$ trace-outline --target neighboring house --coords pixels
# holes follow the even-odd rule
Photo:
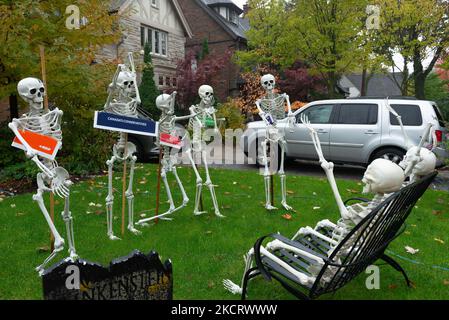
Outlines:
[[[244,11],[240,8],[231,0],[178,0],[191,28],[193,32],[193,37],[187,40],[186,46],[187,50],[197,47],[201,48],[203,42],[207,38],[210,53],[223,53],[227,50],[238,51],[247,49],[247,40],[245,33],[249,28],[249,24],[248,20],[240,16]],[[240,81],[240,68],[230,61],[214,79],[212,85],[219,100],[223,101],[230,96],[238,96]]]
[[[367,96],[385,97],[392,96],[401,96],[402,94],[394,79],[400,83],[402,80],[402,74],[400,73],[393,74],[375,74],[369,77],[366,95]],[[339,83],[339,87],[340,91],[348,97],[361,97],[362,79],[362,74],[352,74],[350,75],[344,75],[341,79]]]
[[[185,47],[186,39],[192,37],[192,32],[177,0],[114,0],[113,5],[112,12],[117,12],[124,15],[121,21],[121,26],[124,34],[120,43],[108,46],[104,48],[98,58],[117,59],[125,57],[127,52],[141,52],[147,42],[151,44],[155,78],[155,82],[161,90],[176,88],[177,84],[176,73],[177,63],[185,57]]]

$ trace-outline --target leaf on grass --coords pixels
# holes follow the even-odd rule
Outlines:
[[[295,194],[295,192],[290,190],[287,190],[287,194],[291,195]]]
[[[223,206],[220,208],[225,209],[229,209],[232,207],[228,205],[224,205],[226,206]]]
[[[438,210],[432,210],[432,214],[436,216],[438,216],[442,214],[442,211]]]
[[[95,213],[96,215],[100,215],[104,213],[103,212],[102,210],[96,210]]]
[[[15,204],[11,204],[10,206],[11,208],[15,208],[17,206]]]
[[[444,285],[447,286],[449,285],[449,280],[448,279],[444,279],[443,282]]]
[[[388,288],[392,290],[396,289],[397,287],[397,285],[395,284],[392,284],[388,285]]]
[[[291,220],[292,218],[293,217],[289,214],[286,214],[282,215],[283,218],[287,220]]]
[[[210,231],[206,231],[207,236],[208,235],[210,235],[214,232]]]
[[[24,216],[25,214],[26,213],[19,212],[15,214],[17,215],[15,216]]]
[[[439,244],[444,244],[446,243],[442,240],[438,238],[434,238],[435,241],[441,243]]]
[[[0,202],[2,202],[4,200],[1,196],[0,198]]]
[[[405,249],[407,253],[414,255],[420,251],[419,249],[415,249],[409,246],[405,246]]]
[[[92,207],[96,206],[96,204],[92,202],[91,203],[90,201],[89,206]]]
[[[148,215],[145,214],[141,214],[140,217],[144,218]]]
[[[444,204],[444,200],[440,198],[438,198],[437,201],[438,204]]]
[[[225,195],[231,195],[231,193],[229,192],[224,192]]]
[[[320,210],[322,208],[320,207],[313,207],[313,210]]]
[[[43,247],[39,247],[35,250],[39,253],[43,253],[51,251],[49,250],[51,249],[47,246],[41,246]]]
[[[354,194],[358,194],[359,192],[359,191],[352,189],[346,189],[346,191],[348,191],[350,193]]]
[[[104,206],[101,204],[96,204],[95,206],[99,208]]]
[[[237,181],[236,183],[234,180],[233,185],[237,185]]]
[[[413,224],[411,224],[411,227],[417,227],[417,225]]]

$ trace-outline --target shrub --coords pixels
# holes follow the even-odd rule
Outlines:
[[[228,99],[227,103],[219,104],[217,107],[217,115],[216,113],[217,118],[226,118],[226,125],[224,129],[243,129],[245,125],[245,118],[242,114],[240,101],[237,99]]]

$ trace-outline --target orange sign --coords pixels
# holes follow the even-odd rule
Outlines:
[[[55,160],[54,159],[62,144],[60,141],[52,137],[25,130],[18,130],[21,136],[35,152],[38,155],[51,160]],[[15,137],[12,146],[22,150],[26,151],[25,147],[17,137]]]

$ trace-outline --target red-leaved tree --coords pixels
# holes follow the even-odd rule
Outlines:
[[[310,70],[304,62],[300,61],[296,61],[292,66],[284,71],[280,81],[279,80],[279,85],[281,92],[285,92],[289,94],[291,101],[300,101],[304,102],[313,100],[316,95],[326,94],[326,87],[322,79],[318,76],[310,74]]]
[[[178,78],[177,89],[178,95],[177,97],[179,104],[182,109],[186,109],[197,102],[198,102],[198,89],[201,85],[208,84],[213,86],[214,78],[218,75],[220,71],[224,69],[230,60],[232,55],[232,51],[227,51],[221,54],[218,54],[214,52],[206,55],[200,59],[196,49],[188,50],[184,60],[179,61],[177,68],[177,80]]]

